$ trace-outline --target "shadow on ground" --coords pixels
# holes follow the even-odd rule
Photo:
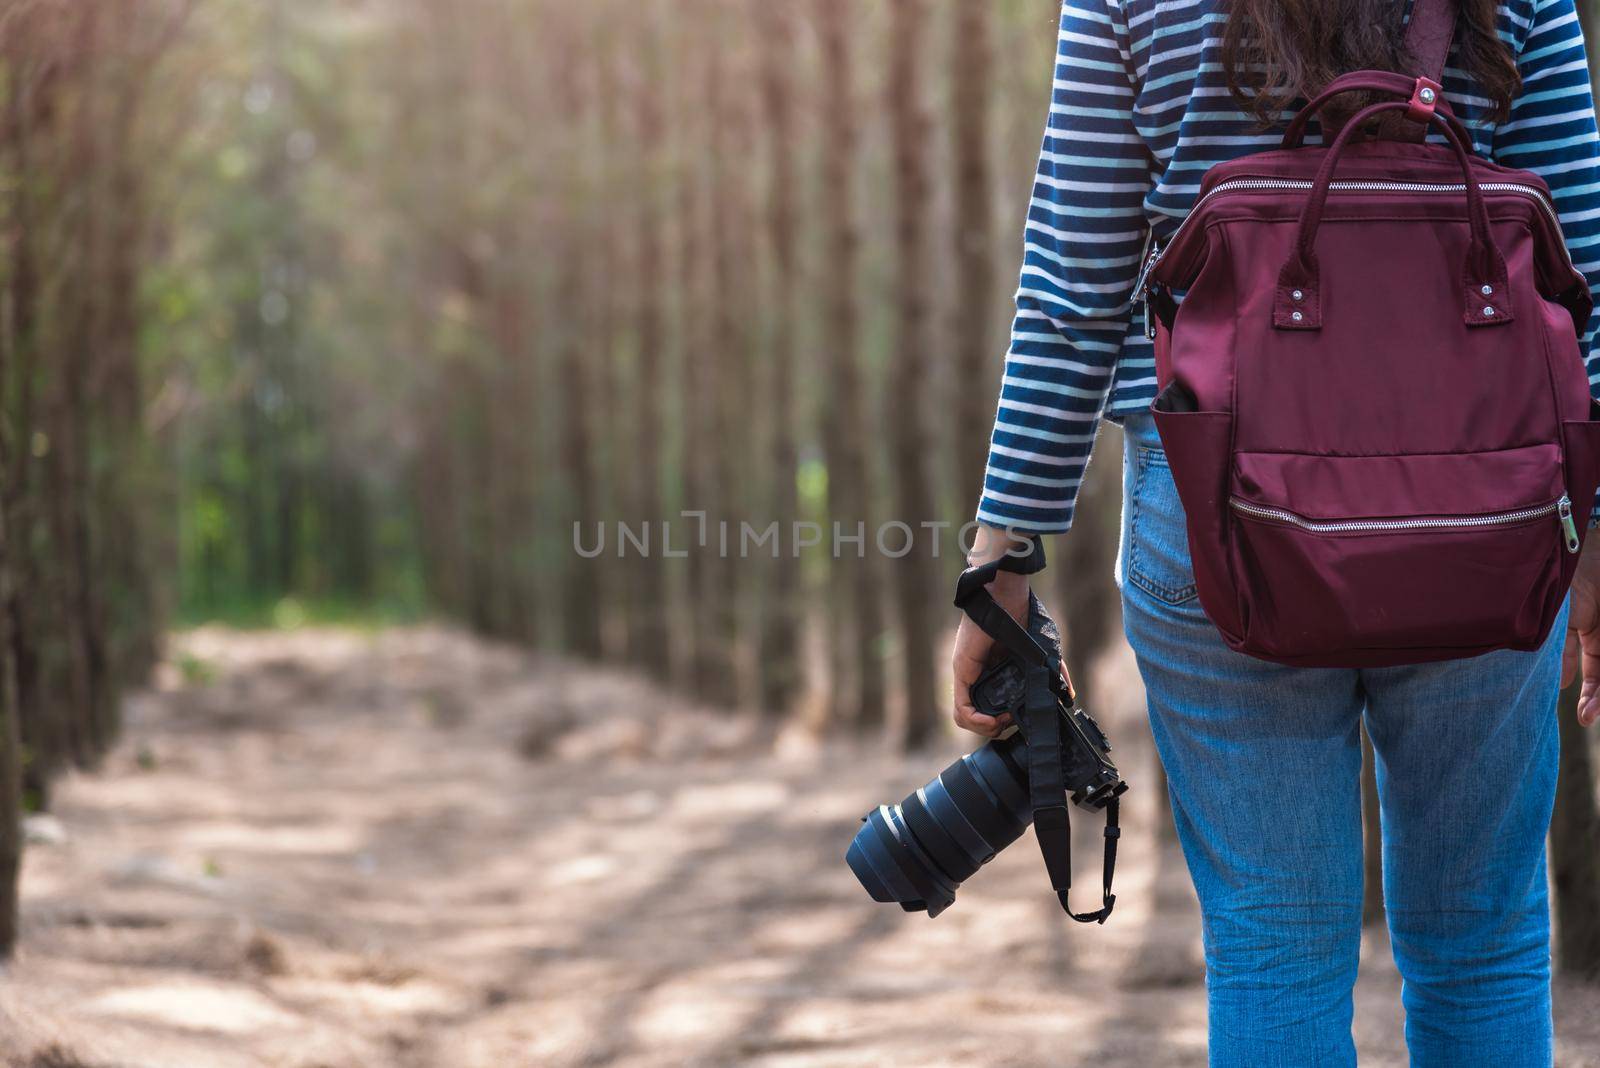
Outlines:
[[[180,637],[161,685],[131,703],[126,740],[101,774],[65,783],[54,815],[35,822],[25,873],[25,947],[0,985],[0,1053],[29,1068],[434,1068],[620,1066],[1038,1066],[1086,1062],[1109,1068],[1204,1065],[1204,994],[1195,906],[1176,848],[1157,833],[1150,791],[1130,796],[1116,916],[1105,928],[1078,928],[1059,915],[1028,839],[987,867],[936,922],[869,902],[841,860],[860,813],[923,782],[955,749],[902,760],[846,749],[765,744],[755,728],[664,697],[637,679],[525,656],[444,630],[419,628],[368,635],[331,631],[260,635],[205,630]],[[1397,981],[1381,938],[1370,945],[1357,1001],[1363,1065],[1403,1065]],[[1134,787],[1151,779],[1133,672],[1113,656],[1099,691]],[[1595,991],[1564,988],[1559,1009],[1563,1066],[1600,1065]],[[1079,858],[1098,856],[1097,829],[1083,821]]]

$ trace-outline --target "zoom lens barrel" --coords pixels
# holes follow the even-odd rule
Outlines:
[[[933,780],[895,805],[882,805],[867,815],[847,852],[846,860],[874,901],[899,903],[905,911],[926,911],[932,918],[950,905],[960,884],[1024,832],[1030,819],[1026,782],[1015,752],[1021,745],[1018,736],[1004,741],[992,742],[950,764]]]

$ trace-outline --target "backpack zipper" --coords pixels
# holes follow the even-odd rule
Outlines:
[[[1312,180],[1259,178],[1240,178],[1223,181],[1199,199],[1164,246],[1160,242],[1152,240],[1152,249],[1137,278],[1132,300],[1144,302],[1147,336],[1154,337],[1150,320],[1148,285],[1150,276],[1168,250],[1173,246],[1203,205],[1213,198],[1228,192],[1265,190],[1308,191],[1316,185]],[[1434,183],[1382,180],[1351,180],[1333,180],[1328,187],[1333,191],[1392,192],[1430,194],[1467,192],[1465,183]],[[1479,182],[1479,188],[1485,192],[1508,192],[1526,196],[1539,205],[1560,234],[1561,230],[1559,216],[1549,198],[1535,186],[1512,182]],[[1572,263],[1570,252],[1562,240],[1561,245],[1570,267]]]
[[[1564,494],[1558,502],[1558,512],[1562,526],[1566,550],[1570,553],[1575,553],[1579,552],[1581,545],[1576,526],[1572,515],[1570,499]]]
[[[1564,494],[1556,501],[1543,505],[1492,514],[1449,517],[1416,517],[1387,519],[1336,520],[1332,521],[1314,520],[1288,510],[1254,504],[1235,496],[1229,498],[1230,507],[1243,515],[1285,523],[1312,533],[1325,534],[1379,532],[1407,532],[1493,528],[1517,524],[1552,514],[1559,517],[1565,548],[1570,553],[1577,553],[1580,544],[1569,497]]]

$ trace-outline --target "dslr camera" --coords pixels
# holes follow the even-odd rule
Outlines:
[[[962,573],[955,603],[994,639],[1004,656],[985,670],[971,690],[975,708],[994,717],[1010,713],[1015,728],[954,762],[898,804],[881,805],[866,815],[846,854],[847,862],[872,899],[936,916],[952,903],[959,885],[1033,824],[1051,881],[1065,911],[1079,922],[1105,923],[1116,900],[1111,891],[1118,835],[1118,799],[1128,789],[1108,755],[1112,747],[1094,719],[1077,702],[1061,671],[1061,643],[1057,627],[1037,598],[1031,595],[1026,629],[1002,610],[985,588],[1000,569],[1032,574],[1044,565],[1039,541],[1028,558],[1009,557]],[[1102,907],[1093,913],[1074,913],[1068,904],[1071,870],[1068,800],[1081,808],[1106,813]]]

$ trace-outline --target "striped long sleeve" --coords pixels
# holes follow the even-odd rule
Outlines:
[[[1492,153],[1497,162],[1538,173],[1549,184],[1574,263],[1587,278],[1592,291],[1600,298],[1600,147],[1586,51],[1574,0],[1537,0],[1518,53],[1523,86],[1512,107],[1509,119],[1494,132]],[[1583,337],[1592,391],[1600,396],[1600,357],[1593,344],[1600,321],[1598,308]]]
[[[1070,525],[1074,500],[1089,455],[1130,318],[1130,299],[1147,230],[1143,202],[1152,184],[1151,157],[1132,119],[1135,102],[1127,28],[1119,8],[1102,0],[1067,0],[1062,11],[1052,102],[1028,215],[1017,304],[978,519],[992,525],[1044,533],[1064,531]]]
[[[1202,176],[1214,164],[1276,146],[1282,130],[1261,131],[1235,106],[1224,84],[1220,54],[1227,7],[1218,0],[1066,0],[1063,6],[1052,104],[1026,226],[1024,265],[978,520],[994,525],[1047,534],[1066,530],[1100,417],[1116,419],[1144,410],[1155,393],[1152,352],[1132,318],[1129,301],[1147,233],[1165,241],[1192,207]],[[1518,60],[1524,84],[1507,121],[1496,127],[1487,101],[1453,56],[1443,75],[1446,97],[1472,133],[1475,152],[1541,175],[1551,187],[1574,261],[1600,296],[1600,144],[1575,0],[1509,0],[1500,6],[1497,29]],[[1584,336],[1592,391],[1600,397],[1600,355],[1596,351],[1597,313]]]
[[[1523,84],[1507,121],[1494,132],[1492,153],[1497,162],[1536,172],[1549,184],[1575,266],[1586,276],[1592,293],[1600,299],[1600,145],[1585,45],[1574,0],[1536,0],[1517,54]],[[1582,338],[1592,395],[1600,396],[1600,355],[1593,344],[1600,325],[1600,310],[1598,306]],[[1600,504],[1597,500],[1590,522],[1600,522]]]

